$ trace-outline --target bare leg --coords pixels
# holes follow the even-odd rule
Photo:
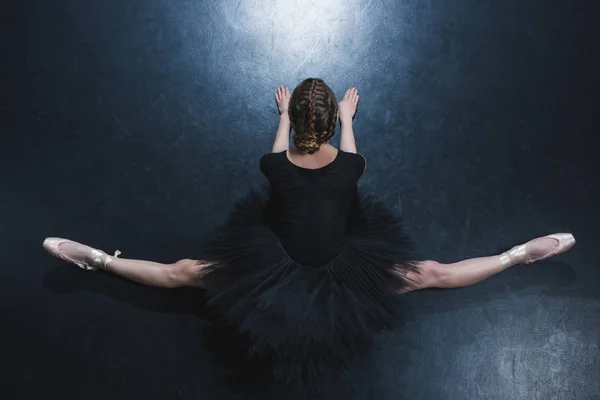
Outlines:
[[[409,272],[405,274],[406,279],[414,283],[415,288],[406,288],[403,292],[427,288],[455,288],[468,286],[477,283],[502,271],[511,266],[523,263],[528,259],[541,257],[550,252],[557,247],[557,240],[545,237],[533,240],[527,243],[526,253],[515,253],[508,252],[493,256],[469,259],[449,264],[444,264],[433,261],[423,261],[418,264],[418,272]]]
[[[163,264],[150,261],[130,259],[113,258],[107,266],[106,270],[127,279],[149,286],[153,286],[169,288],[186,287],[202,287],[201,282],[201,272],[203,265],[200,261],[188,259],[184,259],[172,264]]]
[[[431,287],[440,288],[455,288],[468,286],[477,283],[502,271],[511,265],[503,265],[499,255],[486,257],[474,258],[450,264],[444,264],[433,261],[425,261],[420,263],[419,266],[423,276],[422,278],[410,276],[415,272],[410,272],[406,277],[415,279],[418,282],[422,282],[421,288]]]
[[[201,278],[203,267],[209,264],[199,260],[184,259],[172,264],[164,264],[145,260],[123,259],[110,256],[104,252],[76,242],[68,241],[60,244],[60,252],[50,243],[44,243],[44,247],[52,254],[63,259],[67,258],[78,263],[83,263],[92,268],[103,269],[130,280],[149,286],[172,288],[188,286],[193,287],[202,287]]]

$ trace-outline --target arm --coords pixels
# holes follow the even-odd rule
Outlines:
[[[279,124],[278,130],[277,130],[274,144],[271,152],[281,152],[286,150],[289,148],[290,126],[290,121],[289,116],[286,109],[286,111],[280,115]]]
[[[341,131],[340,149],[345,152],[353,153],[357,152],[354,136],[352,124],[353,123],[352,118],[347,118],[346,120],[340,119]]]
[[[289,101],[291,96],[288,87],[280,86],[275,95],[276,100],[280,114],[279,125],[276,135],[275,141],[271,152],[280,152],[288,150],[289,146],[290,129],[289,108]]]
[[[354,88],[348,89],[339,105],[339,118],[341,126],[341,134],[340,149],[346,152],[353,153],[357,152],[352,125],[354,116],[356,111],[359,98],[358,91]]]

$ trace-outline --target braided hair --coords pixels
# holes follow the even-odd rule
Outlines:
[[[323,80],[316,78],[308,78],[299,84],[292,93],[289,105],[289,113],[291,125],[294,130],[293,140],[295,145],[301,152],[305,153],[312,154],[318,150],[322,144],[327,142],[334,136],[338,112],[338,104],[334,94]]]

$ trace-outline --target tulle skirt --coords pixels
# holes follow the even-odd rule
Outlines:
[[[248,339],[245,350],[246,356],[268,365],[269,374],[278,381],[289,383],[318,383],[347,368],[369,346],[376,333],[396,328],[401,319],[401,289],[412,283],[405,278],[407,270],[418,270],[411,257],[412,243],[403,231],[400,218],[374,197],[358,192],[349,219],[344,246],[335,258],[325,265],[316,267],[302,265],[290,257],[271,228],[269,188],[265,186],[252,189],[234,205],[225,223],[212,234],[205,247],[204,256],[215,263],[205,271],[204,279],[210,304],[215,309],[223,322]]]

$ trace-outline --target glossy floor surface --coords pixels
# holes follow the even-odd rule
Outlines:
[[[429,290],[406,296],[408,318],[404,328],[382,338],[370,361],[350,372],[346,384],[325,389],[327,399],[600,399],[600,212],[598,141],[599,37],[594,1],[341,0],[239,1],[26,0],[2,7],[2,103],[0,147],[0,297],[0,398],[27,399],[50,395],[63,399],[232,399],[218,382],[201,339],[208,321],[201,294],[194,291],[149,289],[102,273],[89,273],[51,258],[40,247],[45,236],[68,237],[128,257],[170,262],[197,254],[200,239],[224,218],[231,203],[253,182],[262,182],[257,159],[271,147],[277,122],[273,91],[282,83],[292,87],[308,76],[326,79],[338,96],[354,85],[362,96],[355,124],[358,146],[370,163],[362,182],[403,216],[424,257],[446,262],[497,253],[538,235],[573,231],[579,243],[569,253],[548,261],[509,270],[475,286],[454,290]]]

